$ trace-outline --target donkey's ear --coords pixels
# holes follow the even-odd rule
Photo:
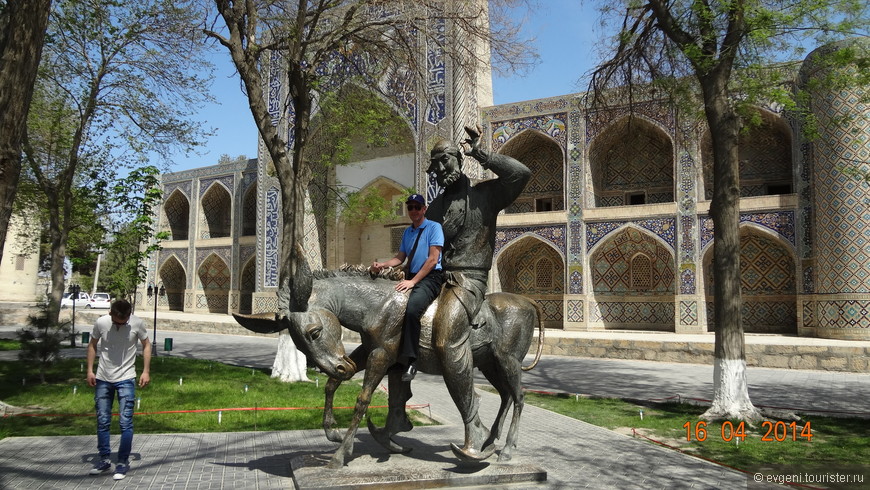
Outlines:
[[[247,329],[257,333],[271,333],[280,332],[288,327],[285,323],[276,319],[274,313],[252,315],[248,315],[233,313],[233,316],[240,325]]]

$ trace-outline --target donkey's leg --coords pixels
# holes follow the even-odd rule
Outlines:
[[[342,441],[342,435],[338,430],[332,429],[336,422],[333,409],[335,392],[343,381],[336,378],[329,378],[325,387],[325,397],[323,417],[323,426],[327,440],[338,443]],[[369,351],[361,345],[348,356],[353,360],[357,372],[365,368],[366,359]]]
[[[520,420],[523,407],[524,407],[524,394],[522,386],[522,368],[521,370],[522,356],[519,360],[511,356],[507,356],[503,361],[503,378],[506,391],[512,399],[514,406],[511,422],[505,444],[498,456],[498,462],[504,462],[509,461],[512,457],[512,451],[516,447]]]
[[[500,397],[500,407],[496,418],[490,430],[490,436],[484,444],[487,448],[490,444],[494,444],[501,436],[503,425],[506,419],[507,413],[511,406],[512,402],[511,388],[510,387],[501,373],[503,370],[491,365],[480,368],[486,378],[493,386],[497,391]]]
[[[385,427],[379,428],[372,423],[370,418],[367,418],[367,424],[370,433],[377,442],[392,453],[409,453],[412,448],[402,446],[391,439],[394,434],[412,430],[413,426],[408,418],[405,406],[412,395],[410,388],[410,382],[401,381],[402,373],[389,373],[389,408]]]
[[[387,369],[388,365],[393,359],[382,349],[375,349],[369,356],[361,391],[357,399],[350,425],[341,444],[326,467],[334,469],[343,467],[347,458],[353,454],[354,438],[360,423],[371,401],[372,394],[382,379]]]

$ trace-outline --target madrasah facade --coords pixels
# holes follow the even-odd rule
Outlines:
[[[715,327],[712,266],[715,232],[710,214],[712,156],[709,130],[663,100],[652,97],[633,106],[614,104],[603,110],[588,110],[586,94],[581,93],[493,106],[491,76],[486,66],[464,71],[432,45],[426,51],[429,71],[426,80],[383,80],[382,100],[408,128],[402,142],[384,147],[357,148],[355,163],[335,168],[320,181],[365,191],[371,188],[395,204],[396,217],[386,222],[351,222],[327,212],[324,197],[312,187],[306,207],[305,248],[311,268],[335,268],[344,263],[366,264],[394,256],[408,218],[402,214],[407,188],[415,188],[431,200],[439,191],[425,172],[430,148],[438,138],[461,142],[465,125],[481,124],[484,144],[491,151],[512,156],[532,169],[532,179],[516,202],[499,216],[496,249],[489,283],[491,291],[510,291],[532,298],[542,307],[546,327],[569,330],[621,330],[705,333]],[[870,340],[870,209],[867,186],[839,171],[841,166],[870,160],[868,108],[862,103],[865,89],[813,93],[811,110],[820,119],[820,138],[804,140],[799,121],[775,106],[757,107],[763,122],[740,137],[740,230],[743,325],[747,333],[776,333],[842,339]],[[276,311],[281,221],[279,185],[261,143],[258,158],[162,175],[163,202],[158,227],[172,235],[149,261],[147,284],[164,286],[157,309],[217,313],[256,313]],[[274,122],[286,134],[293,134],[280,102],[287,94],[277,69],[268,79],[268,100]],[[805,62],[793,81],[797,87],[820,73],[810,60]],[[472,158],[466,158],[462,169],[474,179],[490,178]],[[832,122],[854,114],[845,128]],[[153,298],[142,296],[142,306],[153,309]]]

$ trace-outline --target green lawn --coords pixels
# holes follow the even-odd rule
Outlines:
[[[152,359],[151,386],[136,389],[141,401],[135,417],[136,433],[199,432],[305,429],[320,428],[322,423],[323,389],[326,379],[322,374],[309,373],[312,383],[284,383],[269,377],[268,371],[225,365],[217,362],[160,356]],[[95,434],[93,389],[86,385],[83,359],[70,359],[61,362],[51,369],[46,384],[38,384],[38,377],[24,370],[20,362],[0,362],[0,400],[17,407],[31,407],[38,416],[14,416],[0,419],[0,437],[47,435],[88,435]],[[359,381],[353,380],[342,385],[336,393],[334,407],[353,407],[359,391]],[[383,425],[387,408],[373,408],[387,404],[385,393],[376,392],[369,413],[376,425]],[[353,409],[337,408],[335,412],[339,428],[348,426]],[[165,411],[198,411],[193,413],[156,413]],[[264,410],[264,408],[292,408],[287,410]],[[417,414],[418,423],[424,424],[423,417]],[[141,373],[141,357],[136,368]],[[218,423],[218,413],[214,409],[222,409]],[[260,410],[232,410],[254,408]]]
[[[738,422],[709,423],[704,426],[698,418],[707,408],[702,406],[675,403],[653,404],[638,404],[616,399],[599,399],[570,396],[526,393],[527,403],[596,425],[634,436],[652,439],[689,453],[740,469],[746,470],[761,464],[815,465],[856,463],[870,461],[870,421],[863,419],[836,418],[807,415],[793,425],[788,421],[771,420],[754,428],[743,425],[745,438],[738,437],[741,427]]]

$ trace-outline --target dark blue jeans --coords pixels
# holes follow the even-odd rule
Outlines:
[[[133,416],[135,400],[135,380],[131,379],[113,383],[97,379],[95,394],[95,404],[97,416],[97,436],[98,448],[101,459],[108,460],[111,452],[110,443],[110,427],[112,415],[112,407],[116,392],[119,402],[119,419],[121,434],[117,462],[123,464],[129,464],[129,457],[131,450],[133,438]]]
[[[399,357],[399,361],[410,363],[415,361],[419,355],[420,320],[426,310],[439,295],[443,282],[442,270],[433,270],[411,290],[407,304],[403,327],[402,342]]]

